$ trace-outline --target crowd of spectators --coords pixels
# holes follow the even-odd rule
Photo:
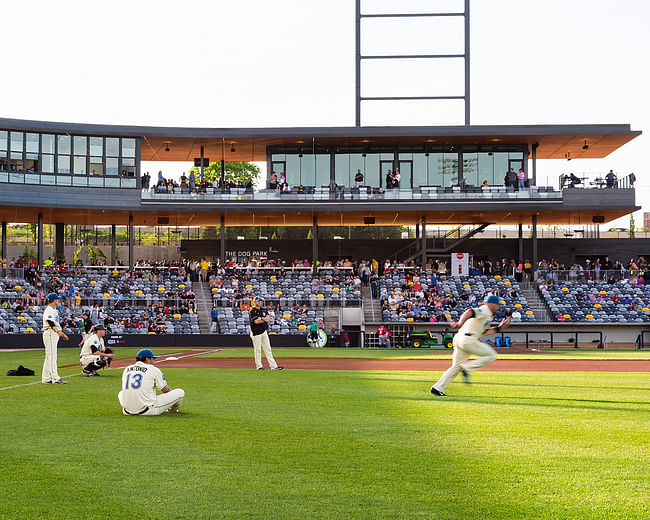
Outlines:
[[[397,290],[390,292],[386,289],[382,289],[379,299],[382,311],[390,311],[397,314],[398,318],[405,321],[409,319],[416,322],[447,322],[451,320],[450,311],[458,311],[459,314],[468,307],[478,307],[486,297],[493,295],[510,300],[516,300],[521,296],[515,287],[507,288],[494,287],[481,292],[470,290],[461,292],[457,296],[443,288],[443,283],[447,281],[447,275],[432,271],[428,273],[419,269],[406,271],[402,286]],[[497,313],[498,320],[506,316],[507,309],[503,306]],[[522,315],[517,311],[519,320]]]

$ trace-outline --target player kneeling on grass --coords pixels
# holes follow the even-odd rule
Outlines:
[[[114,355],[110,349],[105,347],[103,338],[106,332],[104,325],[98,325],[94,327],[94,332],[85,337],[80,354],[80,362],[82,366],[82,374],[88,377],[99,376],[98,370],[109,365]]]
[[[481,336],[493,334],[505,328],[510,324],[511,318],[506,316],[496,327],[490,327],[493,316],[498,310],[500,305],[498,296],[490,295],[485,300],[484,304],[476,308],[468,308],[462,315],[459,321],[449,323],[454,328],[460,328],[453,340],[453,349],[452,365],[431,388],[431,394],[439,396],[445,396],[444,390],[461,371],[466,383],[470,382],[469,377],[470,373],[490,363],[496,359],[497,355],[496,351],[488,345],[480,341]],[[468,361],[471,355],[478,356],[476,360]]]
[[[122,389],[117,396],[123,409],[123,415],[159,415],[167,411],[177,413],[185,394],[183,389],[172,389],[168,386],[162,373],[152,362],[156,357],[150,349],[141,349],[136,356],[136,363],[125,368],[122,377]],[[156,389],[161,391],[162,395],[156,395]]]

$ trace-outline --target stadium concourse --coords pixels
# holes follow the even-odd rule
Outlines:
[[[539,262],[537,284],[531,282],[531,263],[502,260],[483,260],[470,267],[469,277],[450,277],[446,261],[432,260],[425,269],[401,263],[343,259],[337,262],[317,262],[316,267],[307,260],[282,261],[212,262],[185,259],[175,262],[139,262],[131,271],[123,266],[69,265],[50,261],[39,271],[33,262],[22,257],[10,260],[6,278],[0,280],[0,334],[32,334],[41,332],[41,317],[46,294],[52,290],[62,297],[60,311],[64,331],[72,334],[80,332],[86,320],[106,325],[112,334],[196,334],[247,335],[250,303],[253,296],[261,296],[274,318],[269,331],[283,335],[304,335],[311,324],[317,323],[333,336],[346,328],[358,330],[342,322],[343,311],[358,310],[357,328],[368,323],[384,323],[388,326],[443,324],[457,319],[468,306],[477,306],[487,295],[497,295],[503,305],[497,319],[512,311],[514,322],[522,325],[544,321],[533,300],[538,298],[547,313],[540,313],[555,322],[644,323],[650,320],[650,271],[644,256],[624,263],[604,257],[567,267],[552,260]],[[379,319],[368,319],[368,307],[379,308]],[[374,331],[372,325],[364,331],[372,341]],[[212,320],[209,307],[217,312]]]

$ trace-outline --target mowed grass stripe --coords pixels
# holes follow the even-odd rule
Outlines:
[[[645,374],[476,373],[474,385],[451,384],[447,399],[435,399],[427,393],[438,373],[302,371],[258,372],[252,370],[164,369],[171,386],[184,388],[188,394],[181,413],[154,418],[122,417],[116,397],[120,384],[121,371],[105,371],[101,378],[75,378],[62,387],[34,386],[0,394],[0,417],[10,440],[2,444],[3,518],[165,517],[187,518],[645,518],[649,460],[645,446],[649,433],[650,393]],[[86,484],[100,483],[107,495],[87,492]],[[97,447],[109,443],[111,450]]]

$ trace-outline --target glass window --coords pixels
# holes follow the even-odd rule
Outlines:
[[[74,155],[79,155],[79,156],[87,154],[87,138],[84,136],[74,136]]]
[[[55,142],[54,135],[48,134],[42,134],[41,138],[42,140],[42,152],[45,153],[51,153],[51,154],[55,153]]]
[[[103,156],[103,137],[90,137],[90,156]]]
[[[100,176],[104,175],[103,161],[102,157],[90,157],[90,176]],[[91,151],[92,149],[92,142],[91,144]]]
[[[136,153],[135,154],[136,148],[136,140],[133,138],[122,138],[122,157],[135,157]]]
[[[413,187],[428,186],[428,162],[427,158],[424,153],[417,153],[413,155]]]
[[[23,151],[23,132],[10,132],[10,142],[12,151]]]
[[[73,167],[74,165],[74,174],[81,175],[86,175],[87,172],[86,167],[86,157],[84,156],[74,156]]]
[[[112,158],[108,157],[107,159],[106,157],[106,175],[113,176],[117,176],[119,172],[118,158]],[[107,147],[108,149],[108,145],[107,143]]]
[[[57,162],[57,172],[59,173],[70,174],[70,156],[66,155],[58,155]]]
[[[10,171],[15,172],[22,172],[24,168],[23,167],[23,156],[21,152],[11,152],[10,155]]]
[[[106,155],[110,157],[119,157],[119,138],[110,138],[106,137]]]
[[[135,159],[129,158],[123,158],[122,161],[122,177],[135,177]]]
[[[432,186],[444,187],[448,185],[445,181],[443,173],[443,160],[444,154],[439,152],[431,152],[428,157],[428,170],[427,185]]]
[[[47,154],[43,154],[41,157],[42,163],[41,167],[41,171],[44,173],[53,173],[54,171],[54,155]]]
[[[300,185],[307,186],[315,186],[315,155],[309,154],[299,157],[300,169]]]
[[[484,179],[480,178],[478,174],[479,170],[478,165],[478,153],[474,152],[465,152],[463,155],[463,178],[466,184],[466,185],[476,187],[481,186]],[[489,184],[489,179],[487,179]]]
[[[28,153],[26,156],[26,171],[31,172],[40,172],[39,165],[39,154],[32,154]]]
[[[504,182],[500,175],[495,175],[494,164],[494,156],[492,152],[478,152],[478,163],[477,178],[480,180],[481,184],[486,180],[490,186],[499,186]]]
[[[67,155],[71,154],[71,140],[70,136],[66,135],[58,135],[57,138],[58,154]]]
[[[317,154],[315,164],[316,162],[316,173],[315,186],[328,186],[330,182],[330,154]]]
[[[8,132],[3,130],[0,130],[0,150],[7,150],[8,140]]]
[[[495,181],[495,185],[505,185],[505,176],[508,170],[508,152],[493,152],[493,165]]]
[[[285,174],[286,178],[286,181],[289,186],[297,186],[301,185],[300,172],[300,162],[301,158],[296,154],[286,154],[286,170]]]
[[[25,148],[27,152],[38,153],[39,151],[39,134],[33,133],[26,133],[26,146]]]
[[[350,158],[349,154],[335,154],[335,181],[337,185],[345,186],[349,186],[350,171]]]
[[[366,153],[364,158],[364,164],[362,170],[364,177],[363,186],[380,187],[380,155],[375,153]]]

